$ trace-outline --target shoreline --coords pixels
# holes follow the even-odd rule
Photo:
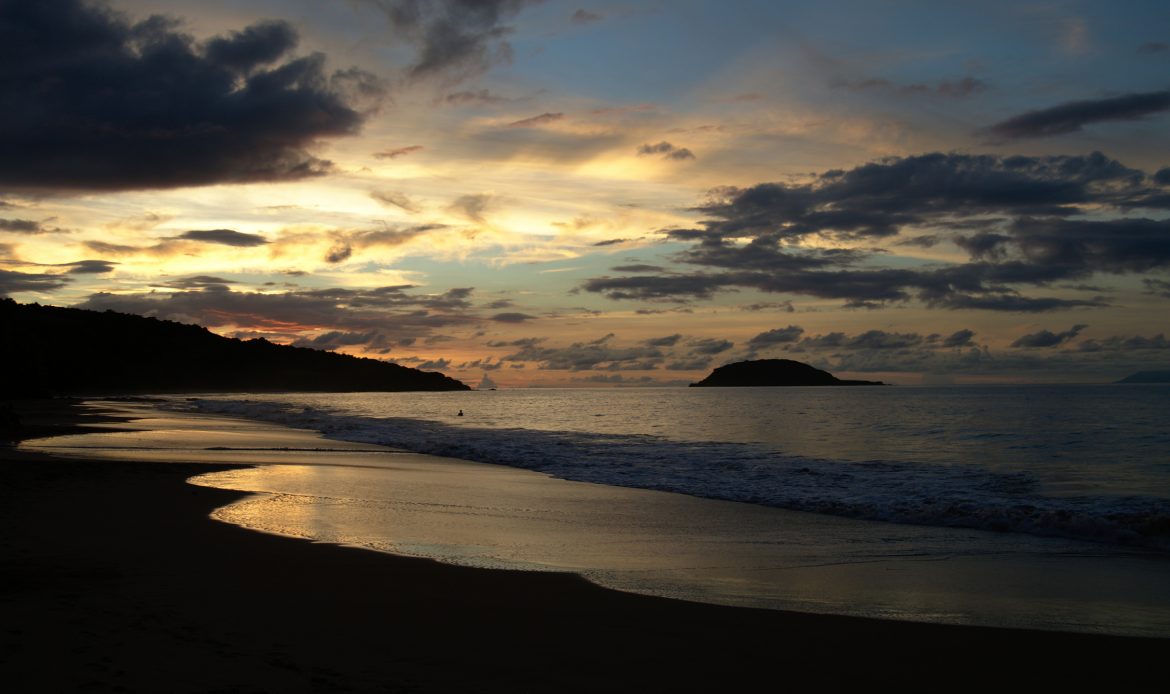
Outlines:
[[[246,494],[186,484],[187,476],[242,466],[63,460],[0,448],[3,543],[3,628],[0,635],[1,680],[41,689],[222,690],[294,691],[402,688],[428,691],[605,690],[691,690],[744,685],[757,677],[831,689],[882,683],[914,691],[946,687],[969,691],[1000,685],[1008,674],[1043,687],[1093,683],[1143,692],[1162,684],[1148,666],[1164,651],[1168,640],[926,624],[706,605],[611,591],[569,574],[473,569],[260,533],[211,520],[210,512]],[[1055,671],[1046,658],[1077,663],[1075,671]],[[83,421],[59,415],[53,426],[71,426]]]

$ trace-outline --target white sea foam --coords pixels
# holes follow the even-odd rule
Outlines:
[[[1097,493],[1057,496],[1044,494],[1034,473],[998,470],[970,463],[945,464],[883,460],[842,460],[788,455],[764,444],[721,441],[682,441],[646,434],[462,426],[426,419],[363,416],[337,410],[276,401],[201,399],[181,403],[208,412],[248,417],[318,431],[333,439],[384,445],[424,453],[535,470],[570,480],[659,490],[862,519],[1035,534],[1170,550],[1170,502],[1161,497]],[[994,432],[974,432],[972,436],[994,435]]]

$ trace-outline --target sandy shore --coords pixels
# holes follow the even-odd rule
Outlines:
[[[184,484],[185,478],[210,470],[206,465],[60,460],[0,448],[0,681],[20,691],[641,691],[743,689],[755,678],[772,687],[809,686],[830,690],[885,684],[909,691],[1073,686],[1152,692],[1163,683],[1156,666],[1169,644],[1165,641],[893,622],[700,605],[607,591],[570,575],[475,570],[256,533],[208,519],[210,511],[240,497],[237,493]],[[26,410],[21,436],[73,431],[79,421],[57,407]]]

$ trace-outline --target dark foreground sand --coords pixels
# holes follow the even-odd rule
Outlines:
[[[1092,688],[1120,691],[1162,691],[1169,641],[914,624],[699,605],[606,591],[572,576],[469,569],[256,533],[207,519],[210,511],[239,497],[236,493],[184,484],[184,479],[215,467],[55,460],[0,449],[0,686],[7,691],[199,691],[238,692],[359,691],[737,691],[760,686],[778,690],[809,687],[831,691],[885,685],[907,691]],[[79,422],[53,407],[26,410],[21,436],[68,432]]]

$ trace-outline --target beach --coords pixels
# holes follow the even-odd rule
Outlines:
[[[2,677],[19,691],[639,691],[745,689],[752,682],[833,690],[876,684],[911,690],[1092,686],[1152,692],[1162,679],[1148,666],[1166,652],[1167,640],[915,623],[707,605],[605,590],[571,574],[469,568],[262,533],[212,520],[208,515],[245,494],[185,483],[193,475],[230,469],[231,465],[61,458],[2,449]],[[75,434],[94,414],[54,403],[22,410],[23,435]]]

